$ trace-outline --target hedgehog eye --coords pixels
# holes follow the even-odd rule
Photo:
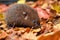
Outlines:
[[[33,23],[36,25],[34,26],[39,26],[40,24],[41,23],[37,22],[37,18],[36,20],[33,20]]]

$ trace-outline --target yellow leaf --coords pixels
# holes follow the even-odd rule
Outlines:
[[[0,20],[4,20],[3,14],[1,12],[0,15]]]
[[[57,10],[55,11],[60,12],[60,5],[59,5],[56,3],[52,5],[52,9]]]
[[[25,4],[25,0],[20,0],[16,3],[19,4]]]

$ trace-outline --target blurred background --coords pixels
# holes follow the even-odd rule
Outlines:
[[[60,15],[60,0],[0,0],[0,20],[3,20],[3,13],[6,11],[6,12],[10,5],[17,3],[16,4],[26,4],[33,8],[36,9],[37,11],[40,14],[40,18],[42,18],[42,17],[44,18],[45,17],[46,18],[45,16],[47,16],[47,19],[49,16],[46,14],[49,13],[49,15],[51,15],[51,16],[55,16],[55,14]],[[42,9],[45,9],[45,11],[47,11],[47,12],[41,14],[40,12],[42,11],[39,12],[40,9],[42,10]],[[56,11],[53,11],[54,13],[52,13],[50,10],[52,9]],[[46,15],[43,17],[44,14]],[[43,14],[43,15],[42,14]],[[53,14],[53,15],[52,14]],[[42,15],[42,16],[41,15]]]

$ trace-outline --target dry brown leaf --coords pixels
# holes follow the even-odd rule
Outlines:
[[[0,39],[3,39],[9,35],[5,32],[3,30],[0,34]],[[1,31],[1,30],[0,29],[0,31]]]
[[[25,34],[21,36],[24,38],[30,40],[36,40],[36,35],[31,32],[27,33],[25,33]]]
[[[40,36],[40,38],[39,36],[37,40],[60,40],[60,31],[58,31],[56,32],[48,33]]]

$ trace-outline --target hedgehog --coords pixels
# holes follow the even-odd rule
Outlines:
[[[21,27],[28,28],[26,27],[35,28],[40,28],[40,20],[36,10],[35,10],[29,6],[25,4],[12,4],[14,5],[10,6],[4,14],[4,17],[8,27]]]

